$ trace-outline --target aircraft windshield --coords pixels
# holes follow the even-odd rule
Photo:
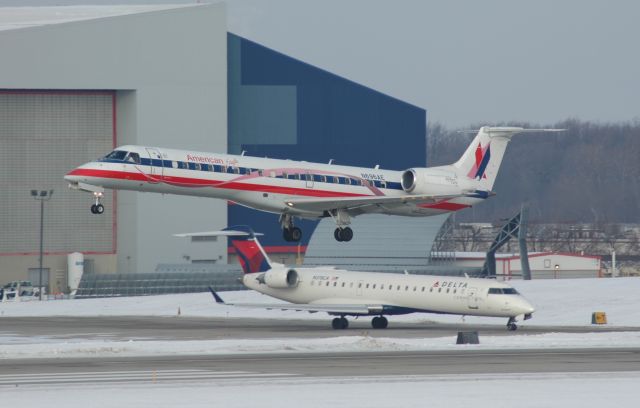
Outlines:
[[[490,288],[488,292],[488,294],[500,294],[515,295],[519,294],[516,289],[512,288]]]
[[[127,154],[127,152],[125,151],[115,150],[113,151],[104,157],[105,159],[120,160],[124,160],[124,159]]]

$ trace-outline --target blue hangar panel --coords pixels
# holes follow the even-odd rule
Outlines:
[[[233,34],[228,33],[228,146],[230,154],[238,154],[245,150],[247,155],[263,157],[324,162],[333,159],[335,164],[373,167],[378,164],[383,168],[402,170],[409,167],[426,165],[426,111],[422,109],[285,55]],[[229,205],[229,225],[247,224],[257,231],[265,233],[264,244],[272,251],[296,252],[297,247],[283,240],[277,215],[259,212],[236,205]],[[318,221],[296,220],[296,225],[303,229],[302,245],[306,246]]]

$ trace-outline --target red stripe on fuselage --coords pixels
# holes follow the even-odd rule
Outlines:
[[[110,170],[88,169],[79,168],[72,171],[67,175],[74,176],[81,176],[122,180],[162,183],[184,187],[207,187],[246,191],[251,191],[315,197],[365,197],[369,195],[364,194],[341,192],[324,190],[320,190],[313,188],[307,188],[309,189],[268,185],[202,179],[171,176],[156,177],[141,173],[136,173]]]
[[[469,205],[461,204],[449,202],[441,202],[433,204],[419,204],[418,207],[424,208],[444,210],[447,211],[457,211],[462,209],[472,207]]]

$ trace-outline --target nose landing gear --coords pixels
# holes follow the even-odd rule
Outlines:
[[[91,213],[94,214],[103,214],[105,210],[104,206],[100,203],[101,198],[103,197],[103,193],[101,192],[93,192],[93,194],[95,198],[95,202],[96,203],[91,206]]]
[[[507,328],[509,331],[513,331],[517,330],[518,326],[517,326],[515,317],[510,317],[507,323]]]

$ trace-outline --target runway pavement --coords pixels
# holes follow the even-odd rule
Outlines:
[[[470,350],[433,352],[335,353],[213,356],[209,355],[197,356],[143,357],[0,360],[0,387],[39,384],[98,383],[113,382],[155,382],[260,379],[280,377],[341,377],[414,376],[463,374],[548,373],[569,373],[640,371],[640,347],[629,349],[551,350],[486,351]]]

